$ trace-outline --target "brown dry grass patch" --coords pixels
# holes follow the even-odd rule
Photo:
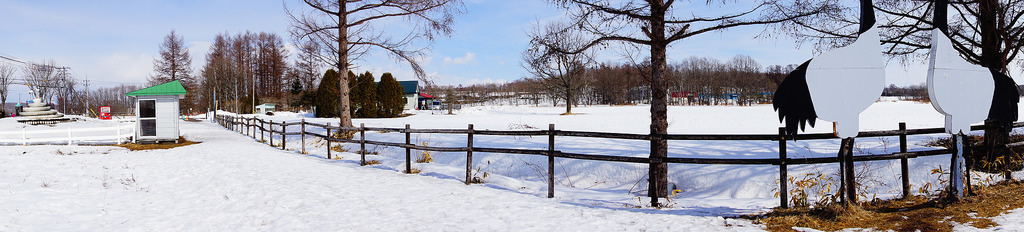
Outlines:
[[[199,144],[200,142],[186,140],[185,138],[179,137],[179,143],[171,143],[167,142],[159,143],[148,144],[128,143],[120,145],[114,145],[119,147],[123,147],[133,151],[144,150],[164,149],[168,149],[190,145]]]
[[[992,186],[982,187],[975,187],[976,196],[970,196],[959,202],[946,204],[939,201],[916,196],[905,199],[899,199],[871,202],[847,209],[837,206],[821,209],[778,209],[764,215],[746,216],[745,218],[752,219],[757,223],[765,225],[769,231],[795,231],[793,227],[804,227],[827,231],[833,231],[849,228],[871,228],[876,230],[907,231],[951,231],[953,227],[952,222],[968,225],[979,228],[987,228],[998,225],[988,218],[1000,215],[1010,210],[1024,207],[1024,194],[1020,194],[1024,189],[1024,182],[1015,181],[1013,182],[1003,182]]]

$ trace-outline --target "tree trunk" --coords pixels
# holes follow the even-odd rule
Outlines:
[[[347,27],[346,1],[342,0],[338,0],[339,7],[338,16],[339,19],[338,24],[338,58],[337,67],[339,71],[339,115],[339,126],[344,127],[352,127],[352,125],[349,101],[349,95],[348,64],[347,56],[348,54]]]
[[[1000,48],[1000,44],[1001,40],[998,31],[998,1],[994,0],[982,0],[978,2],[979,13],[977,17],[981,35],[981,65],[991,69],[996,69],[1001,71],[1005,71],[1005,66]],[[1000,151],[1009,141],[1009,135],[1011,122],[1007,122],[1002,120],[985,120],[986,127],[984,135],[984,143],[987,157],[991,159],[997,156],[994,152]]]
[[[663,1],[654,1],[651,5],[651,71],[651,119],[650,132],[652,136],[650,153],[650,178],[649,195],[652,199],[652,206],[659,207],[657,199],[667,195],[667,164],[662,162],[662,158],[667,158],[667,142],[663,137],[667,132],[667,109],[666,84],[663,75],[666,65],[666,50],[668,42],[665,36],[665,7]]]
[[[565,94],[566,98],[566,115],[572,114],[571,110],[572,108],[572,96],[571,91],[567,89]]]

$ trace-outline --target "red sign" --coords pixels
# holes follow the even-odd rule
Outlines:
[[[111,120],[111,113],[110,115],[111,110],[111,106],[100,106],[99,109],[99,119],[104,120]]]

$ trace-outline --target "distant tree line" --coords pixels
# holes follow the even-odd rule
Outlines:
[[[450,103],[463,104],[527,104],[538,105],[542,104],[561,105],[566,104],[565,89],[569,87],[580,90],[572,95],[572,105],[618,105],[649,104],[651,99],[649,82],[643,74],[650,66],[646,64],[623,64],[601,63],[585,67],[582,71],[563,72],[578,75],[572,78],[573,84],[580,86],[565,85],[563,81],[552,81],[554,75],[546,74],[529,77],[506,83],[494,83],[465,86],[461,85],[449,86],[431,86],[423,90]],[[727,61],[704,57],[692,57],[670,64],[665,74],[667,79],[670,104],[679,105],[720,105],[729,104],[746,105],[770,103],[773,92],[777,85],[796,65],[763,67],[749,56],[737,56]]]
[[[893,97],[897,97],[901,99],[907,100],[926,101],[929,99],[927,87],[925,83],[915,85],[903,87],[892,84],[887,87],[883,89],[882,96]]]

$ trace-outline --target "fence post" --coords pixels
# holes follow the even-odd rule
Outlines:
[[[120,127],[119,125],[116,129],[117,140],[117,144],[120,145],[122,144]]]
[[[855,147],[855,138],[851,137],[852,138],[846,138],[849,140],[843,148],[844,156],[843,157],[845,165],[844,169],[846,182],[845,183],[845,189],[847,197],[848,204],[856,204],[857,202],[856,185],[857,187],[854,168],[853,150]]]
[[[282,149],[283,150],[287,150],[286,147],[286,143],[287,132],[286,127],[287,129],[287,125],[286,121],[282,121],[281,141]]]
[[[274,130],[274,125],[273,120],[269,120],[269,123],[268,123],[270,127],[269,134],[269,145],[274,146],[273,140],[274,134],[273,136]]]
[[[266,126],[264,121],[263,120],[259,120],[260,124],[260,134],[261,132],[260,140],[265,142],[266,140],[264,136],[265,136],[265,128]]]
[[[72,145],[72,131],[70,127],[68,129],[67,127],[68,135],[68,144],[69,146]]]
[[[780,197],[780,206],[783,208],[788,208],[788,182],[787,157],[786,130],[786,127],[779,127],[779,157],[780,179],[779,191]]]
[[[554,156],[555,134],[555,124],[549,124],[549,128],[548,135],[549,133],[548,156],[548,198],[553,198],[554,196]]]
[[[365,155],[366,155],[365,142],[365,123],[361,123],[360,126],[360,148],[361,160],[360,165],[363,166],[366,164]]]
[[[405,142],[406,146],[405,150],[406,160],[406,174],[411,174],[411,148],[409,147],[411,144],[411,137],[409,132],[410,126],[411,125],[407,124],[405,126]]]
[[[302,117],[300,125],[301,131],[300,135],[301,139],[301,153],[303,154],[307,154],[305,150],[305,119],[303,118]]]
[[[474,131],[474,124],[469,124],[467,134],[467,152],[466,171],[466,175],[465,184],[470,185],[472,181],[472,177],[471,172],[472,172],[473,156]]]
[[[899,138],[900,146],[899,148],[901,153],[903,153],[901,159],[901,174],[902,184],[903,198],[908,198],[911,194],[910,189],[909,172],[907,152],[907,139],[906,122],[900,122],[899,125],[900,134]]]
[[[23,127],[22,131],[23,139],[23,146],[27,145],[27,135],[25,130]]]
[[[331,154],[331,142],[330,144],[331,132],[330,124],[328,121],[327,125],[326,130],[327,128],[327,138],[324,140],[328,141],[326,142],[327,146],[327,157],[328,159],[332,159]]]

